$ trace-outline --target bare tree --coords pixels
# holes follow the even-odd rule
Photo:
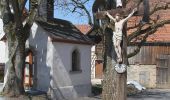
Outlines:
[[[23,94],[24,94],[23,79],[23,73],[25,62],[25,43],[29,36],[30,30],[32,26],[36,16],[38,8],[38,4],[39,5],[41,0],[30,0],[31,6],[30,10],[26,15],[22,12],[24,12],[27,0],[0,0],[0,18],[4,19],[3,20],[3,29],[5,33],[7,38],[9,55],[8,56],[9,59],[6,65],[7,69],[7,71],[5,77],[3,91],[5,95],[16,96]]]
[[[68,13],[75,13],[79,15],[80,16],[87,16],[88,20],[88,24],[92,25],[92,19],[91,14],[87,6],[85,5],[88,5],[89,2],[93,0],[58,0],[56,1],[55,2],[56,9],[63,9],[64,13],[66,11]]]
[[[145,43],[148,37],[153,34],[160,28],[167,24],[170,24],[170,19],[165,19],[161,19],[159,14],[155,14],[158,12],[162,12],[161,11],[170,9],[170,2],[167,2],[167,0],[163,1],[159,1],[155,3],[154,2],[149,13],[150,18],[150,22],[146,24],[142,24],[138,21],[139,22],[133,25],[135,26],[130,26],[126,29],[129,30],[134,30],[134,29],[136,30],[132,32],[128,37],[128,42],[129,46],[130,44],[138,42],[138,44],[134,50],[133,52],[132,50],[132,52],[128,54],[128,58],[135,56],[138,52],[139,53],[141,47],[143,43]],[[141,17],[137,17],[140,19],[141,19]],[[162,17],[164,18],[166,16]]]

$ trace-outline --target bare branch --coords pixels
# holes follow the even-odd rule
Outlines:
[[[38,8],[39,3],[40,5],[41,0],[31,0],[32,4],[33,3],[30,9],[30,13],[26,20],[26,23],[24,27],[31,27],[35,20],[35,18],[37,14]]]
[[[140,29],[143,27],[140,27],[137,29],[138,30],[134,32],[128,36],[128,42],[130,43],[132,39],[133,39],[138,36],[146,33],[151,30],[159,28],[165,25],[166,24],[170,24],[170,20],[165,20],[158,22],[152,25],[151,25],[144,29]]]
[[[160,1],[158,4],[156,4],[150,12],[150,16],[156,13],[157,11],[170,9],[170,2],[164,2],[163,5]],[[127,28],[127,30],[133,29],[139,27],[141,23],[137,23],[139,24],[136,24],[133,26]],[[152,20],[151,18],[149,19],[155,23],[155,21],[159,20],[158,19],[156,20]]]
[[[170,2],[167,2],[162,5],[161,6],[161,1],[158,5],[157,3],[156,6],[150,11],[150,15],[154,14],[156,12],[161,10],[165,10],[170,9]],[[160,4],[160,5],[159,6],[159,4]]]
[[[140,24],[142,23],[138,23],[137,25],[127,28],[130,29],[137,28],[137,30],[129,35],[128,38],[128,40],[129,42],[136,37],[142,34],[146,34],[145,33],[153,28],[158,28],[164,25],[165,24],[169,24],[169,20],[166,20],[159,22],[159,18],[155,19],[157,20],[152,20],[150,17],[151,21],[154,21],[151,23],[149,23],[141,26]],[[156,12],[161,10],[165,10],[170,9],[170,2],[167,2],[162,5],[161,2],[159,6],[159,4],[156,4],[154,8],[151,10],[150,15],[152,15]],[[143,27],[148,27],[144,29],[143,28]]]
[[[7,9],[6,9],[8,5],[7,2],[7,0],[0,0],[0,18],[2,18],[2,17]],[[10,12],[9,10],[8,12]]]
[[[26,2],[29,0],[20,0],[20,8],[22,13],[25,8]]]
[[[21,22],[22,17],[21,19],[22,12],[20,10],[19,4],[18,0],[12,0],[14,1],[10,3],[12,3],[12,5],[14,12],[14,18],[16,22],[16,25],[17,29],[21,29],[22,25],[22,20]]]
[[[126,56],[129,58],[134,56],[139,53],[141,48],[143,44],[144,43],[145,43],[147,39],[149,36],[149,35],[154,34],[157,30],[157,28],[154,28],[145,34],[144,35],[141,40],[140,42],[134,44],[137,44],[137,47],[133,50],[134,51],[130,53]],[[137,38],[137,37],[136,36],[136,38]]]
[[[88,22],[91,26],[92,24],[92,20],[91,15],[86,6],[84,5],[90,1],[91,0],[69,0],[67,1],[59,1],[61,2],[60,4],[58,0],[57,4],[58,2],[57,6],[61,8],[59,9],[63,8],[61,9],[66,10],[69,12],[73,13],[77,13],[81,16],[87,16],[88,20]]]

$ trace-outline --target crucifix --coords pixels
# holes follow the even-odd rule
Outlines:
[[[122,57],[122,50],[121,45],[123,33],[123,29],[124,25],[128,20],[129,18],[133,16],[133,14],[137,11],[137,7],[138,5],[134,3],[136,1],[134,0],[130,0],[136,5],[134,6],[130,6],[131,7],[133,8],[129,8],[128,9],[129,5],[127,8],[122,8],[122,1],[120,0],[116,0],[116,9],[111,10],[107,11],[103,11],[96,13],[96,18],[100,19],[105,18],[106,18],[106,16],[110,19],[110,23],[113,23],[114,25],[113,29],[112,27],[113,34],[113,38],[112,36],[114,49],[115,50],[117,57],[116,56],[117,60],[116,61],[117,63],[115,67],[115,70],[119,73],[124,73],[126,70],[126,66],[127,65],[123,64]],[[146,9],[146,7],[144,11],[148,11]],[[146,1],[147,1],[148,0],[143,0]],[[145,6],[146,4],[146,3],[145,1]],[[125,18],[123,17],[126,16]],[[146,21],[145,19],[144,21]]]
[[[134,8],[130,14],[126,17],[121,19],[120,14],[118,13],[116,13],[115,18],[113,17],[107,12],[106,15],[111,21],[109,22],[113,22],[115,25],[114,27],[112,41],[113,39],[113,44],[117,57],[117,63],[115,67],[115,69],[118,73],[122,73],[126,71],[126,65],[124,64],[122,64],[122,50],[121,45],[123,33],[123,29],[124,25],[128,20],[129,18],[133,16],[133,15],[137,10],[137,8]]]
[[[120,14],[118,13],[117,12],[115,18],[111,16],[107,11],[106,16],[108,16],[112,23],[113,21],[115,25],[113,32],[113,37],[112,37],[115,49],[115,51],[117,55],[117,61],[118,63],[122,63],[122,59],[121,48],[120,44],[121,46],[121,44],[123,32],[122,33],[124,25],[128,20],[131,16],[132,18],[132,16],[137,10],[137,8],[133,9],[133,10],[127,17],[122,19],[120,18]]]

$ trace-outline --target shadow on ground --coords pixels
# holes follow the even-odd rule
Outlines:
[[[128,96],[128,100],[170,100],[170,90],[164,89],[150,89],[152,90],[147,90],[141,93],[134,95]]]
[[[8,98],[10,97],[8,97],[0,96],[0,100],[51,100],[49,96],[48,96],[46,92],[32,90],[30,91],[26,91],[25,95],[18,97],[13,98],[15,97]]]

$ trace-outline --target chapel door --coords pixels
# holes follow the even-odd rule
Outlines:
[[[26,89],[30,89],[32,87],[33,83],[33,53],[30,51],[29,51],[27,56],[26,57],[25,63],[24,74],[24,86]]]
[[[169,62],[169,57],[168,56],[164,56],[164,57],[157,59],[157,70],[156,75],[157,73],[156,78],[156,84],[157,88],[170,88],[170,79],[169,81],[170,76],[169,78],[170,72],[170,67],[169,69],[170,65],[168,64]]]

